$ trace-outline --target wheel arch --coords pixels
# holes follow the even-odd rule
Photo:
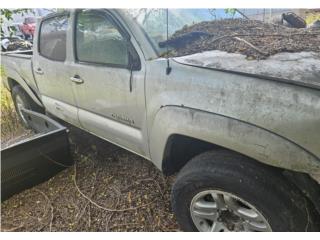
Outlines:
[[[27,84],[23,79],[19,77],[20,78],[15,78],[7,77],[8,86],[10,93],[15,85],[20,85],[23,89],[30,97],[36,104],[43,108],[43,104],[41,102],[39,98],[36,94]]]

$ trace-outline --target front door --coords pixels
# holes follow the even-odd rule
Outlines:
[[[140,58],[131,41],[129,36],[122,27],[117,24],[115,19],[107,10],[94,10],[77,10],[73,16],[74,20],[74,47],[75,61],[70,66],[70,70],[73,74],[69,77],[73,80],[73,87],[79,109],[78,114],[80,122],[83,128],[96,135],[103,138],[143,156],[147,156],[148,154],[146,143],[147,134],[145,121],[146,117],[145,110],[144,83],[145,70]]]

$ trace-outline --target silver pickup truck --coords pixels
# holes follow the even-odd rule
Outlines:
[[[124,10],[89,9],[56,13],[39,20],[36,29],[33,51],[3,53],[1,61],[6,73],[5,85],[11,92],[17,110],[23,123],[28,124],[21,113],[22,108],[50,114],[152,161],[166,175],[178,174],[172,189],[172,208],[183,231],[314,231],[320,229],[320,188],[317,180],[320,173],[320,57],[318,53],[307,52],[277,55],[262,61],[248,61],[239,54],[229,54],[218,51],[210,51],[181,57],[163,58],[157,48],[154,37],[135,19]]]

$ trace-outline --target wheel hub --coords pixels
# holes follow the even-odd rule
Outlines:
[[[190,207],[191,216],[196,228],[200,231],[215,231],[219,232],[230,231],[271,231],[270,225],[262,214],[252,205],[240,198],[232,194],[226,192],[215,190],[209,190],[207,191],[203,191],[199,193],[192,199]]]
[[[233,231],[237,229],[239,231],[241,231],[241,222],[242,224],[241,218],[232,212],[233,211],[228,210],[224,210],[220,212],[218,220],[219,221],[225,224],[227,228],[229,231]]]

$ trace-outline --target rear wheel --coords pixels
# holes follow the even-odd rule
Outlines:
[[[302,194],[296,187],[286,180],[279,169],[263,165],[244,156],[225,151],[212,151],[197,156],[184,166],[177,178],[172,190],[172,204],[173,210],[183,231],[216,231],[220,232],[229,231],[310,231],[317,230],[313,220],[309,201]]]
[[[20,121],[25,127],[29,127],[26,119],[22,112],[22,110],[23,108],[34,111],[42,113],[43,111],[43,109],[34,102],[24,90],[20,85],[16,85],[12,88],[12,92],[11,92],[14,105]]]

